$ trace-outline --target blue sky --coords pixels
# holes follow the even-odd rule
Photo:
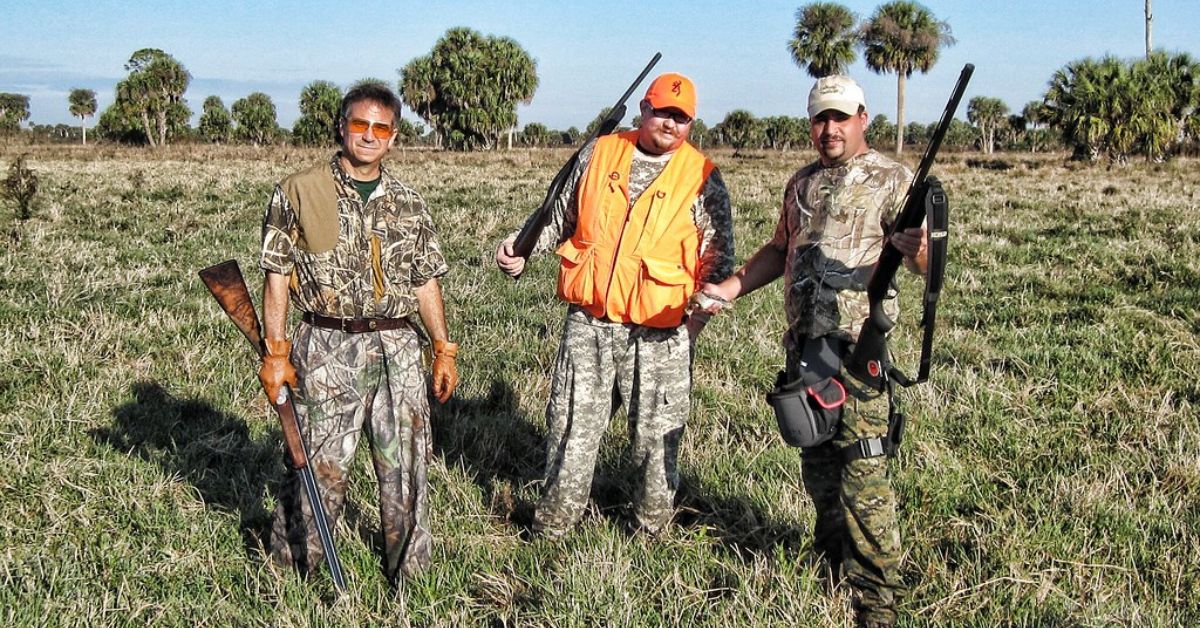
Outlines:
[[[398,67],[426,53],[448,28],[459,26],[516,39],[537,61],[540,84],[531,104],[518,109],[522,124],[539,121],[553,128],[583,127],[602,107],[611,105],[656,50],[664,54],[655,71],[681,71],[696,80],[701,118],[714,125],[730,110],[744,107],[757,116],[802,114],[812,80],[791,61],[787,48],[800,2],[687,0],[577,2],[476,0],[338,4],[299,0],[284,2],[62,0],[53,3],[16,0],[5,7],[0,25],[0,91],[30,95],[33,123],[75,123],[67,111],[67,94],[73,86],[96,89],[101,110],[112,102],[114,84],[126,74],[123,66],[133,51],[147,46],[164,49],[184,64],[194,77],[186,97],[195,112],[208,94],[221,96],[227,106],[256,90],[269,94],[277,105],[280,123],[289,127],[296,118],[299,89],[320,78],[343,86],[369,76],[396,83]],[[938,18],[949,22],[956,40],[928,75],[916,74],[908,82],[906,120],[934,122],[963,63],[977,66],[967,98],[977,95],[1000,97],[1015,111],[1042,94],[1053,71],[1078,58],[1111,54],[1127,59],[1144,54],[1143,0],[930,0],[924,3]],[[1200,0],[1154,0],[1154,47],[1200,56]],[[863,83],[872,115],[882,113],[895,120],[896,76],[871,74],[860,59],[849,72]],[[841,3],[866,18],[882,1],[847,1]]]

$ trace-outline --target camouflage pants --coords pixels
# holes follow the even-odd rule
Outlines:
[[[848,395],[840,425],[834,439],[817,447],[802,450],[802,474],[804,487],[812,499],[816,513],[814,529],[814,552],[823,555],[835,572],[839,569],[855,592],[855,604],[864,618],[894,623],[896,599],[904,590],[899,575],[901,541],[896,509],[896,499],[887,474],[888,457],[882,456],[845,462],[841,449],[862,439],[886,436],[888,425],[888,403],[886,393],[867,396]],[[794,379],[798,374],[799,353],[788,352],[788,372]]]
[[[675,494],[679,483],[677,465],[678,447],[690,409],[691,349],[686,328],[659,329],[613,323],[596,319],[577,308],[571,308],[566,320],[558,354],[547,413],[549,429],[544,493],[535,510],[534,529],[551,535],[561,534],[577,522],[587,504],[601,438],[614,412],[614,391],[625,404],[630,424],[632,458],[641,478],[635,501],[635,516],[639,527],[654,534],[663,528],[673,515]]]
[[[431,537],[427,527],[427,468],[431,455],[428,400],[417,334],[409,328],[356,335],[300,324],[294,339],[292,360],[300,376],[295,405],[311,452],[311,462],[332,529],[338,521],[345,499],[349,469],[361,432],[366,430],[380,495],[379,509],[384,543],[384,572],[391,581],[429,565]],[[297,473],[290,471],[279,495],[269,543],[274,561],[311,573],[324,561],[323,550],[312,519],[311,508]]]

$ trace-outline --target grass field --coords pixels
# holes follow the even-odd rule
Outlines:
[[[265,561],[261,537],[282,471],[280,434],[255,380],[251,352],[197,280],[195,270],[230,257],[239,259],[257,295],[262,279],[255,271],[261,212],[275,180],[327,154],[266,148],[136,150],[92,147],[33,150],[30,162],[42,181],[34,219],[17,225],[12,204],[0,205],[0,622],[6,625],[284,625],[791,626],[850,625],[846,591],[831,588],[807,559],[812,510],[800,487],[798,453],[783,444],[762,397],[781,361],[781,293],[777,284],[740,302],[730,317],[715,320],[699,341],[693,411],[681,457],[685,483],[676,524],[656,541],[626,534],[625,422],[615,419],[602,453],[593,505],[581,526],[559,543],[524,537],[542,466],[543,408],[564,307],[553,298],[554,263],[541,258],[518,284],[501,277],[491,261],[494,243],[536,205],[566,152],[548,151],[458,155],[406,151],[392,156],[393,167],[427,196],[453,271],[444,280],[451,334],[462,342],[460,387],[453,402],[434,411],[436,458],[431,474],[436,564],[396,593],[381,577],[373,480],[365,454],[358,459],[348,513],[337,532],[351,590],[339,599],[326,576],[308,582]],[[932,382],[903,393],[910,420],[906,443],[893,465],[906,549],[904,625],[1193,625],[1200,621],[1200,313],[1200,179],[1196,160],[1107,168],[1069,165],[1061,156],[1003,155],[1011,170],[968,167],[968,156],[947,155],[935,169],[950,192],[953,228]],[[739,260],[754,252],[772,230],[784,181],[811,153],[762,153],[745,158],[716,153],[734,201]],[[913,369],[913,333],[903,330],[896,341],[907,370]],[[901,285],[912,325],[920,285],[910,280]],[[11,147],[0,152],[3,170],[18,154]]]

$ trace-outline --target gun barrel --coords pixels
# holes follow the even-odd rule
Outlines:
[[[919,165],[914,175],[914,185],[923,181],[929,174],[931,167],[949,127],[974,70],[974,65],[969,63],[964,65],[950,97]]]
[[[527,259],[532,253],[541,234],[549,220],[554,203],[578,161],[580,150],[598,136],[611,134],[620,123],[626,112],[625,102],[661,58],[661,51],[656,53],[610,110],[608,115],[582,142],[577,150],[555,176],[540,207],[517,235],[513,245],[514,255]]]

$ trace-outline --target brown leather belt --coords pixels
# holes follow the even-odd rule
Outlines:
[[[310,312],[304,312],[302,319],[305,323],[318,327],[337,330],[353,334],[409,328],[411,323],[405,318],[366,318],[344,319],[323,316]]]

